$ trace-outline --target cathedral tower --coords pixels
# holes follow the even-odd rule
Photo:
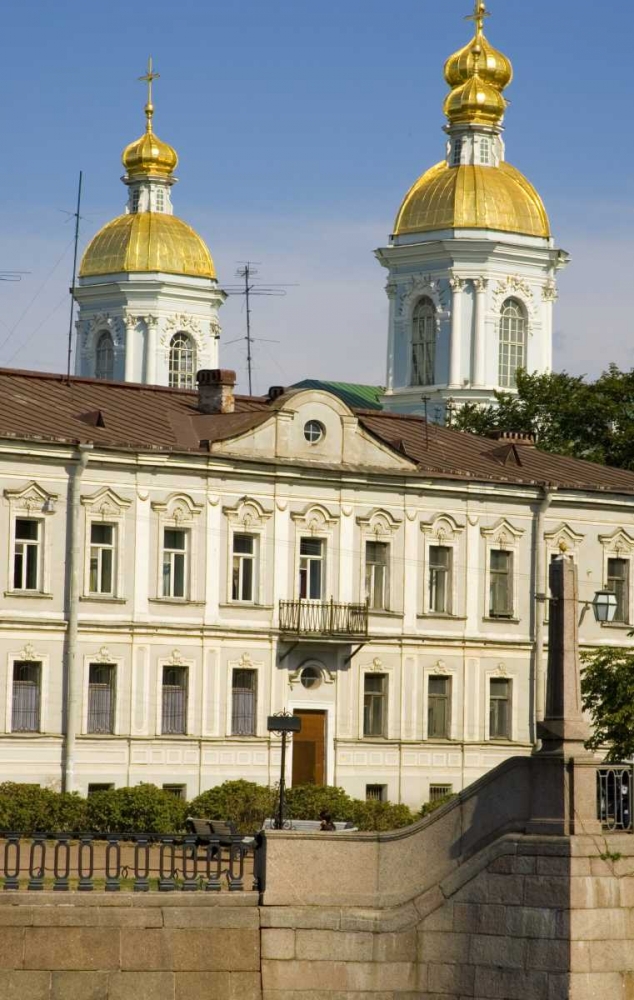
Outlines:
[[[197,369],[218,367],[219,309],[227,296],[218,286],[213,260],[203,239],[188,225],[173,214],[171,195],[178,158],[175,150],[153,132],[152,82],[157,78],[150,59],[146,76],[140,78],[148,83],[145,134],[125,148],[122,158],[126,172],[122,182],[129,188],[126,212],[106,225],[91,241],[81,261],[76,297],[79,307],[77,330],[76,373],[84,376],[193,388]]]
[[[448,401],[490,403],[496,389],[513,391],[518,367],[536,373],[552,370],[552,317],[557,271],[568,262],[568,255],[555,247],[547,213],[537,190],[504,158],[503,121],[507,103],[502,93],[514,77],[510,61],[491,46],[484,33],[486,4],[475,2],[473,39],[445,63],[445,79],[451,89],[444,102],[447,138],[445,158],[421,176],[406,195],[398,213],[389,246],[376,251],[377,258],[389,272],[387,291],[390,300],[386,408],[401,412],[423,412],[426,397],[430,416],[441,419]]]

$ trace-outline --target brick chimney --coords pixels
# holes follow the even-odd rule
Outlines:
[[[237,374],[232,370],[216,369],[204,369],[197,372],[198,394],[198,409],[204,414],[231,413],[235,411],[234,388]]]

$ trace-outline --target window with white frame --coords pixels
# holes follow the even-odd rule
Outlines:
[[[630,599],[629,590],[630,560],[620,557],[610,557],[607,561],[607,578],[606,583],[607,589],[615,594],[617,602],[616,610],[613,621],[626,624],[629,620],[629,611]]]
[[[516,299],[511,298],[505,301],[502,307],[499,328],[499,385],[506,388],[513,388],[516,384],[516,376],[518,369],[526,367],[526,356],[527,322],[525,310],[522,304]]]
[[[387,719],[387,687],[388,679],[386,674],[370,673],[364,675],[363,737],[381,737],[385,735]]]
[[[232,600],[237,602],[254,603],[256,599],[257,536],[245,533],[234,533],[232,544]]]
[[[446,739],[450,738],[451,724],[451,703],[452,681],[451,677],[443,676],[428,676],[428,720],[427,735],[429,739],[437,738]]]
[[[509,679],[491,678],[489,694],[489,739],[511,739],[511,707],[512,683]]]
[[[428,580],[429,590],[428,595],[430,612],[438,614],[451,614],[453,550],[451,546],[439,545],[429,545],[429,573]]]
[[[412,321],[412,385],[426,386],[435,384],[436,340],[437,325],[436,320],[436,309],[430,297],[423,297],[417,304],[414,310]]]
[[[196,352],[194,342],[187,334],[180,332],[171,337],[169,352],[169,386],[175,388],[190,389],[194,388],[196,365]]]
[[[162,593],[165,598],[185,598],[187,594],[188,554],[188,539],[189,533],[186,529],[170,528],[163,528],[162,576]]]
[[[104,331],[99,336],[97,342],[95,356],[95,378],[103,380],[112,380],[114,376],[114,346],[112,336],[108,331]]]
[[[12,712],[11,728],[13,732],[40,732],[41,682],[42,666],[40,662],[22,661],[15,661],[13,665]]]
[[[165,665],[163,669],[162,686],[162,722],[161,731],[163,735],[185,735],[187,730],[188,667],[170,666]]]
[[[454,138],[452,156],[452,166],[459,166],[461,163],[463,143],[463,138],[459,136]]]
[[[21,591],[37,591],[41,589],[42,533],[42,523],[39,519],[17,517],[15,522],[14,560],[13,571],[13,589]]]
[[[163,188],[160,187],[156,189],[155,196],[155,206],[157,212],[164,212],[165,208],[165,192]]]
[[[232,674],[232,709],[231,734],[239,736],[256,736],[257,714],[257,671],[252,669],[234,668]]]
[[[365,593],[369,608],[373,610],[387,610],[389,603],[389,568],[390,548],[389,543],[377,541],[366,541],[365,550]]]
[[[115,589],[116,525],[94,521],[90,526],[89,593],[113,596]]]
[[[325,540],[312,537],[301,537],[300,542],[299,583],[299,599],[318,600],[323,600],[325,576],[325,556],[326,544]]]
[[[494,618],[513,618],[513,567],[514,563],[513,552],[501,549],[491,549],[489,555],[490,562],[489,567],[490,578],[489,583],[489,617]]]
[[[491,159],[491,141],[489,137],[484,136],[480,138],[479,145],[479,151],[480,163],[483,165],[490,165]]]
[[[135,187],[132,192],[131,201],[131,209],[132,213],[137,213],[139,208],[140,196],[140,187]]]
[[[116,666],[111,664],[90,663],[89,668],[88,699],[87,732],[91,734],[113,734],[115,723],[116,693]]]

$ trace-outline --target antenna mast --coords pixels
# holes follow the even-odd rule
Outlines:
[[[75,221],[74,248],[72,283],[70,291],[71,299],[68,339],[67,370],[67,381],[70,381],[72,348],[73,327],[75,296],[75,290],[78,248],[81,199],[83,172],[79,171],[79,176],[77,202],[76,212],[74,213]]]
[[[246,337],[241,337],[227,342],[226,347],[241,340],[246,340],[247,350],[247,367],[249,395],[253,395],[253,345],[256,339],[265,343],[265,338],[253,338],[251,330],[251,295],[278,296],[285,296],[287,285],[259,285],[253,279],[259,273],[253,265],[258,262],[246,261],[236,270],[236,277],[243,279],[243,284],[235,286],[224,286],[227,293],[244,296],[245,300],[246,322]],[[270,343],[278,343],[274,340],[269,340]]]

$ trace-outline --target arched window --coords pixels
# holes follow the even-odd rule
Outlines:
[[[169,387],[189,389],[194,388],[194,382],[196,366],[195,347],[190,337],[184,333],[180,332],[173,336],[170,343],[169,366]]]
[[[412,332],[412,385],[419,385],[423,386],[435,384],[436,325],[436,309],[431,299],[425,297],[418,302],[414,310]]]
[[[96,351],[95,376],[98,379],[112,380],[114,376],[114,350],[113,341],[110,333],[106,331],[100,334],[97,341]]]
[[[525,309],[519,301],[511,298],[505,301],[502,307],[500,323],[499,344],[499,383],[501,387],[510,388],[515,387],[517,369],[526,367],[526,345],[527,323]]]

